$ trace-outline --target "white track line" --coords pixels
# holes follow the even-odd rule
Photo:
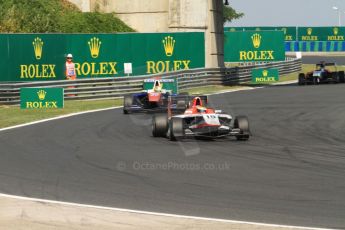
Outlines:
[[[0,193],[0,197],[29,201],[36,202],[41,202],[51,204],[66,205],[75,207],[86,208],[92,208],[101,210],[105,210],[122,212],[151,215],[158,216],[178,218],[191,219],[196,220],[211,221],[227,223],[238,224],[242,224],[262,226],[270,227],[285,228],[299,229],[312,230],[335,230],[337,229],[319,228],[296,226],[283,225],[263,223],[254,222],[240,221],[223,219],[191,216],[174,214],[164,213],[153,212],[136,210],[119,208],[114,208],[110,207],[100,206],[81,204],[68,202],[64,202],[51,200],[41,199],[32,198],[19,196],[4,194]]]
[[[1,127],[0,132],[3,131],[19,128],[32,125],[46,122],[56,120],[70,117],[84,114],[97,112],[109,110],[120,108],[122,108],[122,106],[116,106],[118,107],[113,107],[101,109],[85,111],[81,112],[73,113],[59,116],[51,118],[35,121],[27,123],[25,123],[18,125],[2,128]]]
[[[279,85],[277,86],[282,85],[286,85],[298,83],[298,80],[292,80],[290,81],[280,82],[271,84],[271,85],[275,86]]]

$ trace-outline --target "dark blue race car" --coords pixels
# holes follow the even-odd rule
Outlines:
[[[142,92],[124,96],[124,102],[123,113],[127,114],[135,112],[166,112],[168,105],[168,97],[176,95],[176,86],[174,80],[172,79],[154,80],[150,79],[144,81],[144,91]],[[176,107],[178,105],[172,105],[172,107]]]
[[[321,62],[317,64],[316,65],[315,70],[309,72],[305,74],[306,73],[300,73],[298,77],[298,84],[301,85],[312,84],[331,83],[329,82],[336,83],[344,83],[345,81],[345,76],[344,71],[337,71],[337,67],[335,63],[329,63]],[[333,69],[325,68],[327,67],[333,67]]]

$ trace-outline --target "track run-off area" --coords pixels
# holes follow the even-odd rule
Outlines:
[[[214,141],[186,140],[179,142],[172,142],[163,138],[153,138],[151,134],[151,116],[147,114],[123,115],[121,109],[108,110],[60,119],[0,132],[0,193],[51,200],[92,205],[185,215],[275,224],[327,228],[345,229],[345,101],[344,96],[345,84],[330,84],[314,86],[299,86],[295,85],[275,86],[210,96],[211,106],[234,115],[245,115],[249,117],[252,136],[248,142],[227,138]]]

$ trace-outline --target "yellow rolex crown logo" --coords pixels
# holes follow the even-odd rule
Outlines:
[[[339,28],[335,27],[334,26],[333,31],[334,35],[337,35],[339,31]]]
[[[312,28],[308,28],[307,30],[307,34],[310,35],[312,34]]]
[[[170,36],[168,36],[164,38],[162,42],[163,42],[164,48],[166,55],[167,56],[172,56],[174,51],[175,40]]]
[[[39,100],[44,100],[46,96],[47,92],[43,90],[39,90],[37,93]]]
[[[259,48],[261,43],[261,35],[256,33],[257,34],[253,34],[251,38],[252,40],[253,45],[255,48]]]
[[[235,28],[231,28],[230,30],[231,32],[235,32],[237,30]]]
[[[33,44],[34,51],[36,59],[39,60],[41,59],[42,55],[43,48],[43,44],[44,44],[41,38],[37,37],[36,37],[33,42],[32,44]]]
[[[263,76],[266,77],[268,76],[268,70],[263,70],[262,73]]]
[[[97,58],[99,55],[101,44],[101,42],[99,38],[94,37],[93,39],[92,37],[88,43],[90,49],[91,57],[93,58]]]

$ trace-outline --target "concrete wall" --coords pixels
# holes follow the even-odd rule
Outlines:
[[[205,32],[206,52],[206,67],[213,67],[224,66],[223,37],[223,29],[222,14],[223,0],[70,0],[82,9],[83,11],[89,7],[89,11],[115,12],[119,18],[138,32],[179,32],[198,31]]]
[[[68,0],[80,8],[81,11],[82,9],[82,12],[89,12],[91,11],[90,0]]]
[[[207,27],[207,11],[208,7],[207,0],[202,1],[198,0],[169,0],[169,15],[167,23],[168,25],[169,31],[204,31]]]
[[[167,24],[169,9],[169,0],[91,0],[91,10],[98,10],[102,12],[115,12],[119,18],[125,22],[128,25],[139,32],[160,32],[168,30]]]

